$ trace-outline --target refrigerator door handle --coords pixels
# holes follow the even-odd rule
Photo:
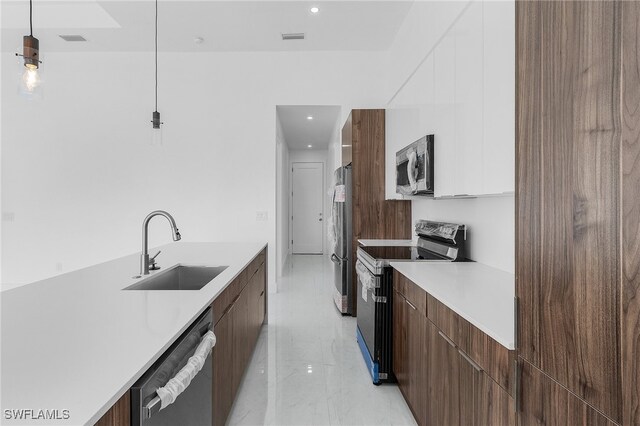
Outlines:
[[[341,260],[334,254],[331,255],[331,259],[334,263],[338,264],[341,264]]]

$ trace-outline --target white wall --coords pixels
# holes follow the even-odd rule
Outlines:
[[[286,141],[284,135],[279,117],[276,115],[276,172],[277,176],[276,213],[277,226],[276,255],[276,261],[277,269],[276,273],[277,277],[282,276],[283,271],[289,252],[289,207],[289,180],[290,176],[289,169],[289,149]]]
[[[475,194],[501,194],[497,196],[470,199],[436,200],[412,196],[412,218],[460,222],[468,225],[469,258],[510,272],[514,271],[515,228],[514,223],[515,74],[515,17],[513,1],[491,1],[475,0],[460,2],[415,2],[389,53],[389,78],[386,126],[386,198],[400,198],[395,192],[395,152],[426,134],[435,134],[435,177],[436,195]]]
[[[329,173],[327,169],[328,150],[306,149],[308,150],[289,150],[289,158],[290,166],[288,170],[291,173],[293,163],[298,162],[317,162],[322,163],[323,171],[323,251],[326,255],[329,251],[329,242],[327,226],[330,213],[331,198],[328,194],[329,183],[328,176]],[[290,211],[292,211],[292,207],[290,203]],[[291,251],[291,247],[289,245],[289,252]],[[291,222],[290,224],[290,231],[291,229]],[[289,244],[291,239],[288,240]]]
[[[352,107],[379,107],[385,103],[379,89],[386,82],[385,52],[269,52],[196,54],[161,53],[159,59],[159,107],[164,123],[164,146],[154,148],[148,143],[153,102],[153,55],[142,53],[48,53],[44,101],[32,104],[17,96],[14,74],[2,68],[2,216],[14,219],[3,222],[2,249],[2,284],[4,289],[139,251],[141,221],[148,212],[161,207],[174,215],[185,241],[265,241],[270,244],[269,275],[270,290],[275,291],[276,259],[276,105],[306,104],[345,105]],[[150,226],[150,246],[171,242],[168,226],[159,219]],[[268,221],[256,221],[257,211],[267,211]],[[14,60],[13,52],[2,52],[4,62]]]

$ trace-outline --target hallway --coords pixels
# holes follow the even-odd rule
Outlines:
[[[341,316],[333,304],[333,266],[326,256],[310,256],[299,255],[291,257],[278,284],[279,293],[269,295],[269,324],[264,326],[229,419],[230,425],[415,425],[412,415],[396,385],[391,384],[373,385],[356,342],[355,334],[356,322],[355,318]]]

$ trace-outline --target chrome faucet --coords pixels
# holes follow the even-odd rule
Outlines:
[[[169,220],[173,233],[173,240],[177,241],[181,239],[181,236],[175,222],[174,218],[168,213],[162,210],[157,210],[150,213],[143,221],[142,240],[142,249],[140,269],[140,275],[148,275],[149,273],[150,260],[148,252],[148,225],[150,220],[155,216],[161,215],[165,217]],[[153,269],[160,269],[155,263],[155,258],[159,253],[153,257]]]

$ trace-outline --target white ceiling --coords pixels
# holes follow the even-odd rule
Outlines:
[[[312,149],[327,149],[329,144],[332,133],[340,116],[341,108],[338,106],[319,106],[277,106],[277,115],[280,121],[284,135],[285,140],[290,149],[310,149],[307,145],[312,145]],[[313,116],[312,120],[307,119],[308,116]]]
[[[178,52],[201,51],[269,51],[384,50],[389,48],[413,1],[223,1],[202,0],[198,1],[159,1],[159,50]],[[39,37],[42,53],[61,51],[111,51],[153,51],[155,2],[149,1],[80,0],[72,1],[35,0],[33,7],[34,36]],[[28,34],[28,1],[0,0],[0,26],[3,51],[12,51],[21,45],[23,35]],[[281,41],[281,33],[305,32],[306,40]],[[59,34],[81,34],[88,42],[66,42],[59,38]],[[320,8],[319,14],[312,14],[309,10],[312,5]],[[202,44],[193,43],[196,37],[205,38]]]

